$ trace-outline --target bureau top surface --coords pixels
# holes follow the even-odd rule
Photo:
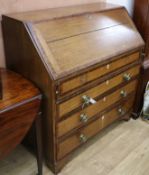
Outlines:
[[[5,70],[7,69],[0,69],[0,72],[2,80],[2,98],[0,101],[0,114],[3,112],[8,110],[16,106],[32,100],[37,97],[38,98],[40,98],[40,93],[38,89],[29,81],[22,77],[22,76],[11,71]]]
[[[140,35],[136,29],[125,8],[118,6],[111,5],[106,3],[95,3],[97,4],[80,5],[80,6],[46,10],[34,12],[29,12],[17,14],[8,15],[9,17],[14,18],[18,20],[23,20],[24,23],[37,50],[42,60],[53,77],[53,79],[58,79],[63,77],[80,71],[92,66],[129,51],[143,47],[144,43]]]

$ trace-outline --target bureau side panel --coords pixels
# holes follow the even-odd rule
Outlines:
[[[40,89],[43,95],[42,108],[42,113],[43,113],[42,117],[43,125],[43,135],[45,155],[49,165],[51,166],[55,164],[55,117],[54,117],[56,113],[55,106],[55,100],[54,102],[55,96],[55,86],[49,73],[45,66],[43,61],[41,57],[37,51],[37,49],[33,42],[34,42],[31,38],[29,33],[22,22],[14,20],[10,18],[3,16],[2,25],[3,28],[4,42],[6,58],[6,63],[8,68],[21,74],[25,77],[27,78],[37,85]]]

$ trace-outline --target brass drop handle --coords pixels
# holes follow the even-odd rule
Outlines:
[[[125,111],[121,108],[119,108],[118,111],[120,115],[124,115],[125,113]]]
[[[84,108],[84,107],[89,105],[90,104],[95,104],[96,102],[94,99],[86,95],[83,95],[82,97],[83,103],[82,108]]]
[[[123,76],[124,80],[129,81],[131,80],[131,75],[127,73],[126,72]]]
[[[88,122],[88,116],[85,114],[81,114],[80,117],[80,121],[84,123]]]
[[[89,105],[90,103],[90,97],[86,95],[84,95],[83,94],[82,99],[85,105]]]
[[[127,96],[127,92],[125,90],[121,90],[120,94],[122,97],[126,97]]]
[[[80,137],[80,141],[81,143],[85,143],[87,141],[87,137],[83,134],[81,134]]]

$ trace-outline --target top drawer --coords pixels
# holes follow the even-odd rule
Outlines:
[[[83,74],[72,79],[68,80],[64,82],[60,85],[60,93],[61,95],[66,93],[85,84],[96,79],[109,73],[116,70],[117,69],[124,66],[134,62],[138,60],[139,60],[139,52],[137,52],[125,57],[122,57],[122,58],[105,65],[104,65],[93,70],[87,72]]]

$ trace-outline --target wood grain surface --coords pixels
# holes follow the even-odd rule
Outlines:
[[[62,136],[67,133],[71,131],[72,129],[77,128],[83,125],[86,125],[91,118],[92,120],[93,116],[88,116],[87,114],[88,121],[86,123],[82,123],[84,122],[80,120],[80,116],[74,115],[76,116],[71,116],[67,119],[60,122],[59,121],[58,128],[58,135],[59,137]],[[100,118],[101,116],[102,115],[104,116],[104,120],[101,122],[104,122],[106,126],[107,125],[111,123],[112,123],[113,119],[117,118],[118,116],[119,118],[118,111],[115,111],[118,113],[116,113],[117,115],[111,113],[107,114],[103,114],[103,113],[107,113],[106,112],[102,112],[102,114],[101,113],[99,114],[101,115],[97,114]],[[130,97],[131,99],[132,100],[128,100],[125,102],[125,106],[121,101],[119,106],[126,111],[126,109],[131,107],[131,108],[133,107],[134,99],[134,95]],[[117,108],[118,110],[118,107]]]
[[[100,111],[115,103],[122,98],[124,97],[122,97],[120,92],[123,90],[123,91],[127,92],[128,95],[130,93],[136,91],[137,85],[138,85],[138,81],[136,80],[133,81],[123,87],[120,88],[112,93],[108,95],[104,95],[106,96],[104,97],[98,101],[97,102],[97,103],[89,105],[88,107],[84,108],[80,111],[79,112],[79,113],[76,113],[72,116],[80,116],[81,114],[81,113],[85,113],[89,116],[93,116],[94,115]],[[59,119],[64,118],[60,114]]]
[[[59,40],[60,40],[78,35],[85,33],[88,33],[93,31],[100,30],[105,28],[110,27],[117,25],[119,25],[122,23],[128,23],[128,18],[125,18],[127,12],[120,9],[116,9],[118,10],[103,12],[99,13],[99,12],[70,17],[60,19],[38,22],[35,26],[40,30],[43,35],[43,36],[47,43],[48,42],[53,42]]]
[[[74,135],[70,137],[58,145],[58,159],[60,159],[65,156],[65,155],[69,153],[81,144],[83,144],[83,143],[80,138],[81,134],[82,135],[86,138],[86,141],[84,142],[85,144],[87,140],[96,134],[102,129],[106,127],[110,124],[117,119],[121,117],[118,112],[119,107],[117,107],[104,115],[98,119],[89,124],[88,126],[78,131],[77,134]],[[127,114],[131,109],[133,100],[131,102],[127,104],[127,103],[121,108],[125,109],[125,114]]]
[[[124,78],[124,74],[130,74],[132,79],[136,76],[139,75],[140,71],[140,66],[136,66],[138,67],[134,67],[110,79],[108,79],[102,83],[93,88],[91,88],[87,91],[85,91],[82,93],[62,103],[58,106],[59,111],[59,115],[62,116],[68,113],[78,107],[82,105],[82,96],[85,95],[86,95],[94,99],[96,98],[107,91],[113,88],[114,88],[124,82],[125,82]]]
[[[61,76],[67,73],[67,74],[70,73],[75,72],[83,68],[96,64],[105,60],[109,57],[111,56],[115,56],[122,53],[132,49],[140,47],[143,43],[143,41],[141,41],[140,35],[136,34],[136,30],[129,24],[125,24],[127,25],[120,25],[112,27],[107,28],[103,30],[94,31],[90,33],[87,33],[73,37],[67,38],[63,40],[59,40],[48,44],[50,50],[54,57],[56,66],[54,64],[53,67],[54,71],[55,69],[56,74]]]
[[[33,97],[37,98],[38,94],[40,99],[40,93],[38,89],[30,82],[22,77],[22,76],[15,73],[7,70],[5,69],[0,69],[1,74],[2,78],[3,92],[3,98],[4,99],[0,100],[0,114],[4,111],[8,110],[8,109],[13,107],[19,105],[19,103],[27,102],[28,100],[32,100]]]
[[[82,16],[73,17],[75,21],[70,23],[67,17],[65,19],[65,15],[60,19],[50,21],[48,20],[45,21],[44,18],[37,23],[31,22],[24,21],[24,23],[30,32],[38,50],[40,54],[44,56],[44,61],[51,73],[54,79],[58,79],[70,74],[72,74],[87,67],[92,66],[109,58],[109,57],[113,57],[131,50],[136,49],[143,47],[144,43],[143,41],[129,17],[125,9],[120,7],[113,10],[109,13],[107,9],[100,11],[100,4],[99,7],[99,12],[101,13],[89,15],[91,17],[88,17],[87,13],[82,14]],[[15,15],[8,15],[7,17],[3,15],[3,19],[10,17],[15,18]],[[60,30],[56,30],[55,23],[59,26]],[[42,12],[46,15],[46,11]],[[87,26],[84,30],[83,26]],[[75,22],[76,27],[73,26]],[[37,14],[35,12],[33,15]],[[50,43],[49,41],[54,41]],[[89,7],[92,9],[92,6]],[[49,28],[53,27],[53,29]],[[51,33],[52,37],[49,33]]]
[[[18,144],[20,144],[23,139],[31,127],[33,122],[37,116],[39,111],[40,103],[41,99],[41,95],[38,89],[29,81],[23,78],[22,76],[15,73],[11,71],[9,71],[5,69],[0,69],[1,74],[2,78],[3,92],[3,98],[0,102],[0,159],[2,159],[8,155]]]
[[[149,163],[148,165],[149,157],[149,140],[148,136],[149,128],[147,123],[140,120],[130,120],[130,122],[117,122],[113,124],[107,128],[103,130],[96,136],[81,147],[71,156],[71,160],[60,173],[62,175],[83,175],[81,174],[90,175],[92,174],[97,175],[120,175],[118,174],[125,175],[127,174],[132,175],[148,175]],[[9,174],[14,175],[18,174],[19,175],[31,175],[35,174],[37,168],[35,156],[23,147],[24,146],[19,145],[10,156],[0,162],[0,171],[2,175],[7,175]],[[53,175],[53,174],[44,163],[44,172],[43,170],[44,175]]]
[[[126,99],[120,95],[122,90],[127,91],[128,95],[135,95],[136,93],[139,76],[139,69],[142,59],[141,54],[144,44],[142,39],[124,8],[103,3],[99,4],[91,4],[73,7],[54,9],[16,14],[3,15],[2,25],[3,27],[4,40],[7,66],[11,69],[14,70],[30,80],[38,86],[43,94],[43,99],[42,108],[43,114],[44,146],[46,162],[54,173],[58,173],[64,166],[68,162],[69,156],[66,156],[58,160],[59,142],[65,139],[78,129],[76,125],[65,133],[65,136],[58,137],[58,124],[66,119],[80,116],[81,112],[87,113],[93,120],[99,120],[94,116],[103,110],[107,112],[112,105],[117,105],[122,99],[123,103]],[[97,102],[95,105],[90,105],[82,110],[80,108],[79,94],[88,92],[96,98]],[[121,82],[121,78],[115,79],[122,73],[130,69],[133,76],[133,80],[126,82]],[[96,124],[89,130],[90,136],[100,130],[100,125]],[[109,89],[102,87],[102,83],[110,79],[115,78],[112,82]],[[59,106],[66,102],[66,104],[59,111]],[[128,120],[131,115],[127,115]],[[80,129],[85,127],[81,125]],[[84,126],[88,127],[89,123]],[[100,93],[100,88],[102,92]],[[97,125],[99,126],[97,130]]]
[[[69,91],[73,90],[74,88],[78,88],[78,87],[83,85],[98,78],[107,74],[113,71],[117,70],[117,69],[132,63],[138,60],[139,60],[139,53],[135,53],[130,55],[129,55],[115,61],[111,62],[110,62],[107,64],[99,67],[84,74],[81,74],[80,76],[73,78],[70,80],[63,83],[62,84],[60,87],[60,92],[61,94],[66,93]],[[71,83],[71,87],[70,85]]]

